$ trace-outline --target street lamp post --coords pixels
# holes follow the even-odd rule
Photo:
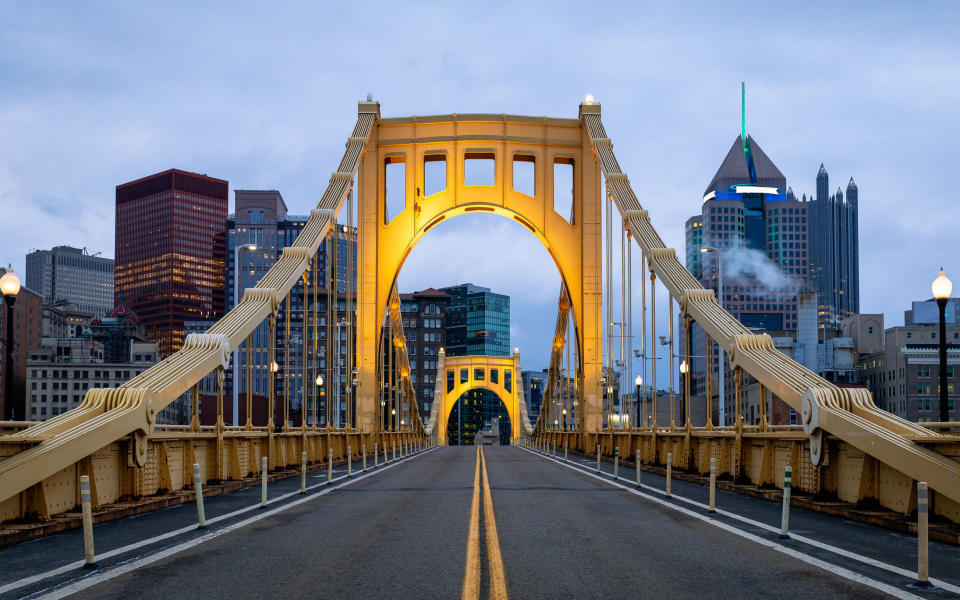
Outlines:
[[[641,388],[643,380],[641,375],[637,375],[635,379],[636,393],[636,402],[637,406],[636,410],[637,416],[637,427],[641,427],[641,422],[640,407],[641,409],[640,400]]]
[[[315,398],[314,398],[312,426],[316,429],[319,412],[319,401],[321,389],[323,385],[324,381],[322,375],[318,375],[315,381],[318,391]]]
[[[689,401],[688,397],[689,387],[686,382],[687,372],[689,367],[685,359],[681,363],[679,368],[681,376],[681,388],[682,406],[681,411],[684,416],[684,423],[686,426],[687,420],[687,404]]]
[[[239,398],[238,394],[239,384],[238,355],[238,350],[235,346],[233,350],[233,374],[232,389],[233,411],[233,426],[239,426]],[[255,251],[258,247],[253,244],[245,244],[236,247],[234,251],[234,274],[233,305],[234,309],[238,304],[238,293],[240,276],[239,255],[241,250]]]
[[[725,388],[724,384],[725,368],[724,351],[723,346],[718,344],[719,348],[719,366],[718,371],[719,395],[718,409],[720,425],[726,425],[725,418]],[[700,253],[707,253],[711,252],[717,254],[718,276],[718,304],[721,309],[723,308],[723,267],[722,254],[717,248],[704,246],[700,248]],[[709,378],[712,365],[710,360],[708,366],[707,373]],[[707,356],[711,355],[708,348]]]
[[[937,277],[932,284],[932,291],[939,309],[939,394],[940,398],[939,419],[943,423],[949,421],[947,377],[947,355],[945,313],[947,302],[952,291],[952,284],[941,267]]]
[[[8,266],[5,273],[0,279],[0,291],[3,295],[7,308],[6,359],[4,371],[4,413],[3,417],[7,420],[12,420],[16,417],[13,408],[13,335],[14,331],[13,322],[13,307],[21,286],[19,278],[15,275],[12,266]]]

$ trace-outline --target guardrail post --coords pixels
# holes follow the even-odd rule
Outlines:
[[[716,482],[717,467],[716,458],[711,457],[710,462],[710,475],[709,498],[709,513],[716,513],[715,504]]]
[[[198,521],[198,528],[205,528],[206,526],[204,506],[203,496],[202,481],[200,470],[200,465],[194,462],[193,469],[194,486],[196,501]]]
[[[268,465],[268,458],[264,456],[261,461],[261,508],[265,508],[267,505]]]
[[[596,449],[596,469],[599,474],[601,472],[600,461],[601,461],[600,454],[600,444],[597,444]]]
[[[388,455],[386,442],[383,447],[384,461],[384,465],[388,464],[389,460]]]
[[[928,484],[925,482],[917,482],[917,509],[918,557],[917,580],[915,584],[916,587],[932,587],[928,580],[929,571],[928,558],[928,523],[929,513]]]
[[[302,494],[306,492],[306,484],[307,462],[307,454],[304,450],[301,454],[301,466],[300,489],[300,493]]]
[[[96,569],[94,543],[92,525],[92,514],[89,476],[83,475],[80,480],[81,496],[82,518],[84,544],[85,562],[82,569]]]
[[[333,463],[333,451],[331,447],[328,451],[327,479],[327,482],[329,485],[332,481]]]
[[[347,477],[352,476],[352,449],[349,444],[347,447]]]
[[[672,466],[672,453],[668,453],[667,456],[666,477],[665,488],[665,494],[668,499],[671,495],[671,488]]]
[[[641,457],[641,452],[638,448],[636,451],[635,465],[636,471],[636,483],[637,487],[641,487],[641,479],[642,473],[640,455]]]
[[[378,442],[375,442],[374,451],[374,468],[378,468],[378,461],[379,463],[378,455],[379,449]]]
[[[365,443],[361,445],[362,457],[362,471],[365,472],[367,471],[367,463],[366,448]]]
[[[553,451],[552,453],[555,458],[556,454],[557,442],[555,438],[553,442]]]
[[[615,447],[614,466],[613,475],[614,479],[618,479],[619,461],[619,446]]]
[[[792,482],[792,466],[786,465],[784,472],[783,492],[782,507],[781,530],[779,536],[780,539],[787,539],[790,537],[788,533],[789,525],[789,511]]]
[[[565,439],[564,448],[564,461],[568,461],[568,453],[569,441]]]
[[[395,440],[393,440],[392,443],[392,449],[393,461],[397,461],[397,445]]]

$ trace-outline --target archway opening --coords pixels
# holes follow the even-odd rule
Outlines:
[[[484,439],[493,439],[501,445],[509,445],[511,438],[511,420],[507,407],[495,392],[485,389],[480,388],[467,391],[460,396],[450,412],[447,424],[447,445],[472,445],[477,442],[477,435],[482,432]]]

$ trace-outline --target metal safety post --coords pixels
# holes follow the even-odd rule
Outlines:
[[[618,479],[619,461],[619,446],[615,447],[614,466],[613,475],[614,479]]]
[[[596,469],[599,474],[601,472],[600,461],[601,460],[600,455],[600,446],[599,443],[596,447]]]
[[[642,472],[641,465],[641,453],[638,448],[636,451],[635,465],[636,471],[636,484],[639,488],[641,485],[641,476]]]
[[[709,498],[709,513],[716,513],[715,502],[716,482],[717,466],[715,458],[710,458],[710,475]]]
[[[302,494],[306,492],[306,484],[307,462],[307,454],[304,450],[301,454],[300,493]]]
[[[268,467],[268,457],[262,457],[261,466],[261,508],[266,508],[267,504]]]
[[[928,521],[929,511],[928,484],[925,482],[917,482],[917,516],[918,520],[917,524],[918,540],[918,562],[916,587],[931,587],[928,578],[929,573],[928,556]]]
[[[347,449],[347,477],[352,476],[352,448],[348,444]]]
[[[362,459],[362,471],[365,472],[367,471],[367,461],[366,448],[365,443],[361,445]]]
[[[375,442],[374,449],[374,468],[377,468],[379,460],[378,455],[379,450],[378,443],[379,442]]]
[[[328,451],[327,477],[327,482],[329,485],[332,481],[333,463],[333,451],[331,447]]]
[[[672,453],[668,453],[667,458],[666,475],[665,490],[665,494],[668,499],[671,495],[671,488],[672,466]]]
[[[200,465],[198,463],[194,463],[193,468],[193,476],[197,510],[198,524],[198,528],[205,528],[206,526],[204,506],[203,496],[202,481],[200,469]]]
[[[782,507],[781,530],[779,537],[781,539],[786,539],[790,537],[788,533],[789,527],[789,511],[792,482],[792,470],[791,466],[787,465],[784,470],[783,493]]]
[[[564,446],[564,461],[568,461],[568,453],[569,441],[565,439]]]
[[[93,569],[97,568],[95,558],[94,543],[92,525],[92,517],[90,483],[89,476],[83,475],[80,482],[81,494],[82,518],[85,558],[84,569]]]

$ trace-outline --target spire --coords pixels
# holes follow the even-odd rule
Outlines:
[[[857,189],[857,187],[852,176],[851,177],[847,186],[848,190],[853,189]]]
[[[741,139],[746,143],[747,138],[746,134],[745,119],[745,82],[741,82]]]
[[[821,163],[818,173],[818,177],[822,176],[826,176],[827,174],[823,163]]]

